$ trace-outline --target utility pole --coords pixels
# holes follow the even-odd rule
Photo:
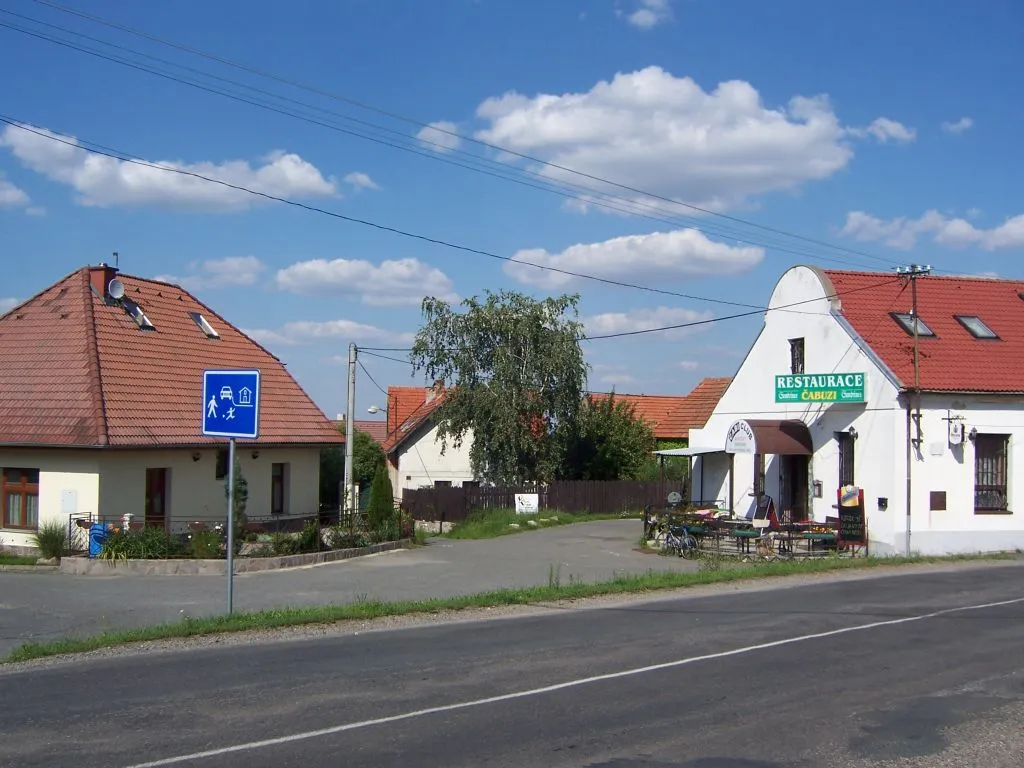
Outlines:
[[[357,347],[355,343],[350,343],[349,348],[346,426],[344,478],[344,496],[343,507],[349,516],[350,533],[354,533],[355,515],[355,488],[353,466],[355,429],[354,425],[355,415],[355,391],[356,381]]]
[[[906,406],[907,422],[906,461],[906,510],[905,555],[911,557],[912,503],[912,483],[913,449],[916,445],[919,449],[922,440],[921,423],[920,373],[919,356],[919,321],[916,278],[931,274],[931,267],[913,264],[908,267],[897,268],[897,273],[909,279],[911,286],[912,304],[911,319],[913,338],[913,357],[914,379],[912,391],[908,395]]]

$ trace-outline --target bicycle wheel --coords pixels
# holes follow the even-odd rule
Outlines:
[[[692,559],[698,556],[698,546],[696,540],[693,536],[687,536],[683,542],[679,552],[680,556],[688,559]]]

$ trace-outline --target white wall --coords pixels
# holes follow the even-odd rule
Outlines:
[[[191,521],[218,521],[226,518],[225,478],[216,478],[216,449],[180,449],[176,450],[108,450],[102,454],[100,489],[103,518],[111,520],[130,512],[139,523],[145,518],[146,468],[168,468],[167,516],[172,530],[181,530]],[[289,463],[286,514],[300,516],[317,514],[319,505],[319,450],[299,448],[268,449],[247,447],[236,450],[236,456],[248,485],[248,500],[246,513],[250,518],[267,517],[271,514],[271,464]],[[193,461],[193,454],[199,454],[199,461]],[[258,458],[251,457],[254,450],[258,451]]]
[[[831,313],[831,303],[815,271],[799,266],[784,273],[773,293],[770,306],[778,307],[807,302],[765,314],[765,324],[704,429],[690,431],[690,446],[724,448],[728,428],[738,419],[796,419],[807,423],[815,451],[810,463],[809,485],[821,480],[822,498],[810,498],[813,518],[822,521],[835,514],[839,472],[838,444],[834,433],[854,428],[859,436],[854,445],[855,482],[864,488],[870,538],[880,542],[892,539],[892,518],[899,510],[906,476],[896,463],[901,455],[895,451],[905,433],[897,388]],[[774,376],[790,372],[790,338],[805,338],[805,373],[865,373],[865,404],[775,403]],[[710,456],[694,460],[694,494],[707,499],[729,499],[728,457]],[[753,506],[754,457],[750,454],[735,454],[734,484],[735,514],[744,516]],[[766,456],[766,492],[778,500],[780,486],[778,457]],[[877,511],[878,496],[888,498],[887,512]],[[699,489],[698,478],[702,461],[705,465],[704,490]]]
[[[55,519],[67,525],[70,511],[84,514],[95,513],[99,504],[98,452],[89,452],[66,450],[17,449],[0,449],[0,467],[40,469],[39,486],[39,524]],[[11,529],[0,529],[0,547],[33,547],[31,532]]]
[[[871,548],[873,554],[904,553],[906,530],[907,430],[904,398],[874,355],[861,349],[842,320],[831,315],[830,304],[816,272],[803,266],[786,271],[775,288],[770,306],[777,307],[811,299],[808,304],[767,313],[763,328],[704,430],[691,430],[690,446],[724,448],[727,428],[738,419],[800,419],[808,425],[814,448],[809,477],[823,482],[823,498],[811,500],[815,520],[834,516],[838,481],[838,446],[833,433],[853,427],[859,435],[855,443],[855,483],[863,488]],[[1014,481],[1024,473],[1024,398],[930,395],[922,397],[922,446],[912,451],[911,551],[923,554],[990,551],[1024,548],[1024,482]],[[962,416],[966,434],[973,426],[981,433],[1009,434],[1009,514],[976,514],[974,508],[974,445],[967,439],[961,447],[949,446],[947,417]],[[790,338],[805,338],[805,373],[866,373],[865,404],[798,405],[774,403],[774,376],[790,371]],[[729,499],[728,456],[717,454],[694,458],[694,500]],[[753,455],[736,453],[734,485],[736,514],[745,515],[753,504]],[[777,498],[779,483],[776,457],[766,457],[766,492]],[[930,491],[946,491],[946,511],[930,511]],[[704,465],[704,489],[697,481]],[[878,322],[893,322],[885,315]],[[878,500],[887,499],[884,510]]]
[[[472,431],[467,432],[460,447],[456,448],[449,439],[445,453],[441,453],[441,443],[437,438],[437,427],[427,425],[405,443],[398,451],[398,467],[392,471],[392,480],[396,495],[400,498],[402,489],[409,488],[413,489],[428,486],[433,486],[436,481],[450,481],[454,487],[473,479],[469,452],[472,444]]]

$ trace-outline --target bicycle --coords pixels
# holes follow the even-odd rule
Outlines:
[[[669,521],[666,526],[663,550],[674,550],[679,557],[690,558],[696,557],[698,553],[698,544],[696,538],[690,533],[687,524],[675,526]]]

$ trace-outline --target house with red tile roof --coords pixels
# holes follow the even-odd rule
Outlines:
[[[839,518],[841,489],[859,488],[864,502],[864,535],[873,553],[949,553],[1005,550],[1024,547],[1024,485],[1014,482],[1024,464],[1024,341],[1024,281],[967,277],[840,271],[798,266],[786,271],[775,286],[762,328],[703,430],[692,430],[688,453],[694,457],[692,500],[744,515],[770,500],[781,518],[826,522]]]
[[[399,498],[402,489],[444,485],[463,485],[474,482],[469,456],[470,436],[458,448],[450,444],[443,455],[436,437],[436,425],[431,417],[443,400],[443,390],[423,387],[388,387],[388,434],[383,444],[391,465],[393,486]],[[626,401],[633,405],[636,416],[650,422],[658,442],[674,444],[688,440],[690,430],[704,425],[720,395],[728,385],[729,378],[706,378],[687,396],[615,394],[616,399]],[[608,397],[610,393],[591,393],[594,398]]]
[[[203,370],[219,368],[253,368],[261,371],[260,431],[257,440],[237,440],[236,458],[248,483],[247,515],[253,520],[317,514],[320,447],[341,442],[343,438],[276,357],[178,285],[121,274],[109,265],[80,268],[0,317],[0,538],[4,547],[28,547],[32,533],[43,520],[67,522],[75,516],[114,521],[131,514],[133,521],[179,531],[192,522],[219,522],[225,519],[226,440],[201,436]]]

